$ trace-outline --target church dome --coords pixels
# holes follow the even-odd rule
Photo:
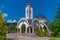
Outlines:
[[[47,18],[43,15],[41,14],[37,16],[36,15],[36,19],[40,20],[38,21],[41,22],[47,22]]]
[[[37,16],[36,17],[36,18],[42,20],[46,20],[47,18],[43,15],[42,14]]]

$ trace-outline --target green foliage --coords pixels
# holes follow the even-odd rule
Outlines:
[[[13,33],[17,32],[16,23],[15,25],[11,23],[10,25],[9,23],[8,30],[7,28],[8,33]]]
[[[52,22],[49,26],[50,29],[55,32],[60,32],[60,23],[58,22]]]
[[[36,30],[37,35],[41,37],[45,36],[45,31],[44,33],[42,29],[41,26],[39,31],[39,27],[37,27]]]
[[[57,13],[54,21],[50,23],[49,28],[51,30],[57,34],[54,36],[59,37],[60,37],[60,7]]]
[[[56,15],[56,21],[60,21],[60,11],[58,11]]]
[[[25,33],[26,28],[25,25],[22,25],[21,30],[22,33]]]
[[[6,40],[6,27],[7,29],[5,22],[4,23],[4,18],[2,17],[2,13],[0,11],[0,40]]]
[[[50,40],[60,40],[60,38],[50,37]]]
[[[6,40],[13,40],[13,38],[6,38]]]
[[[16,28],[17,32],[20,32],[20,29],[18,28]]]
[[[52,22],[49,26],[49,29],[57,34],[54,36],[59,37],[60,37],[60,23],[55,21],[56,22]]]

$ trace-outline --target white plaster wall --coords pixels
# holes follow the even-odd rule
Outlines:
[[[28,25],[26,22],[21,22],[18,27],[18,28],[22,28],[21,27],[24,23],[27,29]]]

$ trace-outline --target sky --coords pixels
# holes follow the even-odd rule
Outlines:
[[[56,15],[56,13],[58,9],[60,0],[0,0],[0,11],[2,11],[3,15],[4,18],[6,22],[18,22],[21,18],[25,18],[25,13],[26,5],[29,1],[32,5],[33,11],[33,17],[35,18],[37,15],[42,14],[46,16],[47,18],[47,20],[51,21],[52,20],[53,21]]]

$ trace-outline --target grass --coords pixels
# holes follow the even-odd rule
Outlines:
[[[60,40],[60,38],[50,37],[50,40]]]
[[[13,38],[8,38],[5,40],[13,40]]]

